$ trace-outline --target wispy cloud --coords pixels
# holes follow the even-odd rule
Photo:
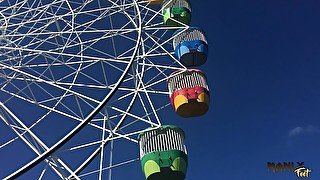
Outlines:
[[[288,135],[289,137],[293,137],[301,134],[305,134],[320,133],[320,128],[319,128],[315,126],[310,125],[305,127],[301,127],[299,126],[294,128],[289,131]]]

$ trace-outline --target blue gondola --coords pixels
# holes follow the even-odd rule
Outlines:
[[[199,66],[205,63],[207,59],[208,53],[208,44],[205,35],[204,31],[199,28],[193,27],[181,32],[183,30],[178,30],[178,31],[174,33],[173,45],[174,47],[176,57],[180,60],[181,63],[187,67],[195,66]]]

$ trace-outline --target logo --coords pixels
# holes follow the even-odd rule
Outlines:
[[[298,167],[294,172],[296,173],[297,177],[310,177],[311,171],[311,170],[304,167]]]
[[[304,162],[286,162],[280,163],[268,162],[267,165],[268,170],[274,172],[274,173],[283,172],[291,172],[295,173],[296,176],[300,178],[305,178],[310,177],[311,173],[311,169],[306,168],[304,164]]]

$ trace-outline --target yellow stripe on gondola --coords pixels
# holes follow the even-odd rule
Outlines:
[[[204,115],[208,110],[209,108],[209,103],[210,99],[208,94],[204,92],[200,94],[199,94],[197,99],[189,100],[185,96],[181,95],[176,96],[174,99],[174,106],[176,113],[183,117],[195,117]]]
[[[188,103],[188,99],[183,95],[179,95],[175,97],[174,100],[174,106],[176,112],[178,108],[182,105]]]

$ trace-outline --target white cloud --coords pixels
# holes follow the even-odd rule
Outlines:
[[[302,127],[297,127],[289,131],[289,136],[291,137],[302,133],[304,130]]]
[[[291,137],[296,136],[301,134],[305,134],[320,133],[320,128],[310,125],[309,126],[303,127],[299,127],[299,126],[294,128],[290,130],[288,134],[290,138]]]

